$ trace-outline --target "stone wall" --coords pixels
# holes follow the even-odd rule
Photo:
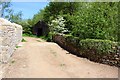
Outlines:
[[[70,42],[66,41],[65,37],[61,35],[57,34],[55,35],[53,35],[53,41],[55,42],[60,46],[71,53],[77,55],[78,57],[80,53],[79,52],[80,50],[76,45],[74,41],[72,42]]]
[[[9,22],[9,21],[2,18],[0,18],[0,64],[1,65],[4,63],[6,63],[9,59],[10,57],[13,53],[15,49],[15,48],[20,41],[21,43],[22,37],[22,26],[19,25],[14,23]],[[0,68],[2,67],[0,66]]]
[[[63,48],[71,53],[76,55],[80,57],[86,58],[92,61],[100,63],[109,65],[114,66],[120,67],[120,50],[118,47],[117,53],[112,53],[100,55],[94,51],[92,50],[87,50],[83,52],[83,50],[79,47],[77,43],[78,43],[77,39],[72,40],[74,39],[72,38],[73,39],[69,38],[66,38],[66,37],[62,35],[56,34],[57,35],[53,35],[53,41],[55,42]]]

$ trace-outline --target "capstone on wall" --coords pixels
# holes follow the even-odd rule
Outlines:
[[[21,43],[22,37],[22,26],[14,23],[12,23],[5,19],[1,18],[0,19],[0,62],[3,63],[8,61],[10,57],[13,53],[15,49],[15,48],[20,41]]]

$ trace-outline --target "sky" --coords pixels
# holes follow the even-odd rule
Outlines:
[[[11,7],[14,11],[14,13],[16,13],[20,11],[22,11],[23,16],[21,17],[24,19],[28,19],[33,17],[35,13],[36,14],[40,9],[44,9],[44,7],[48,5],[48,2],[12,2],[11,5],[12,3]]]

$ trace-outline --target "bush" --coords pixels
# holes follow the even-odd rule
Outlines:
[[[86,38],[93,39],[105,39],[113,41],[117,41],[117,32],[120,32],[118,28],[117,30],[118,24],[118,4],[117,2],[113,3],[109,2],[104,2],[106,3],[79,3],[80,6],[78,12],[76,12],[74,16],[70,16],[72,17],[68,19],[71,19],[72,23],[72,30],[71,32],[74,36],[79,37],[82,39],[88,39]]]
[[[22,42],[28,42],[23,38],[22,38]]]
[[[64,35],[66,42],[68,42],[74,45],[75,46],[79,46],[78,43],[79,45],[80,38],[79,37],[75,37],[71,35]]]
[[[79,37],[75,37],[71,35],[64,35],[66,42],[67,42],[75,46],[76,47],[80,47],[80,51],[81,50],[84,52],[92,50],[93,51],[98,54],[107,54],[108,52],[108,54],[112,53],[116,53],[117,51],[118,45],[120,45],[120,42],[114,42],[109,40],[95,39],[82,39],[82,41]]]
[[[85,51],[88,50],[94,50],[96,53],[101,54],[112,53],[116,53],[117,49],[117,43],[115,42],[109,41],[111,40],[107,40],[93,39],[84,39],[86,40],[81,40],[80,43],[80,48]]]
[[[38,37],[36,35],[24,33],[23,36],[24,37]]]
[[[109,40],[93,39],[85,39],[81,40],[79,37],[75,37],[71,35],[63,35],[65,36],[57,34],[53,36],[53,40],[57,43],[63,48],[71,53],[76,55],[82,57],[86,58],[92,61],[101,63],[106,64],[117,66],[119,67],[120,65],[120,55],[118,51],[119,51],[118,48],[118,47],[120,44],[119,42],[114,42]]]
[[[53,38],[54,33],[49,32],[48,35],[44,36],[41,36],[37,38],[41,38],[48,42],[52,42],[53,41],[52,36]]]
[[[50,42],[54,41],[53,40],[52,38],[54,34],[55,33],[50,32],[49,33],[46,37],[47,37],[47,41]]]

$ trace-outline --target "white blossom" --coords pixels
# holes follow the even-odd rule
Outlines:
[[[49,24],[50,28],[51,31],[55,33],[62,33],[62,34],[69,31],[67,30],[69,29],[65,28],[65,22],[66,22],[64,18],[63,17],[59,15],[57,18],[51,21],[51,24]]]

